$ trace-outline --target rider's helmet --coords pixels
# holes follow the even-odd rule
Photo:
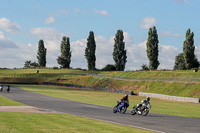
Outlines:
[[[128,94],[125,94],[125,98],[128,99]]]
[[[149,101],[150,101],[150,97],[147,97],[146,100]]]

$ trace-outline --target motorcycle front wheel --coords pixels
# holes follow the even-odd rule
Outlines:
[[[113,109],[113,113],[116,113],[117,112],[117,108],[116,105]]]
[[[136,110],[134,109],[132,110],[131,111],[131,115],[135,115],[136,114]]]

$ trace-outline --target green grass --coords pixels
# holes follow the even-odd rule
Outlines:
[[[200,78],[200,71],[196,72],[193,72],[193,70],[178,70],[174,71],[122,71],[106,72],[101,72],[100,74],[115,76],[130,77],[171,77],[188,78]]]
[[[93,104],[106,106],[113,107],[116,105],[116,101],[120,99],[123,95],[124,94],[111,93],[107,92],[91,91],[82,90],[73,88],[65,87],[52,86],[36,85],[15,85],[21,88],[26,90],[35,92],[50,96],[62,98],[80,102],[89,103]],[[173,115],[178,116],[191,117],[200,118],[200,104],[191,103],[187,103],[174,101],[163,100],[155,98],[151,98],[151,101],[152,109],[149,111],[155,113]],[[142,102],[140,101],[146,97],[133,96],[129,96],[130,101],[130,105],[129,110],[132,106],[137,104]]]
[[[47,69],[43,68],[45,69],[0,69],[0,75],[3,76],[10,75],[15,76],[13,75],[20,76],[36,76],[34,77],[41,76],[50,76],[48,77],[62,76],[66,74],[97,74],[100,72],[98,71],[85,71],[81,70],[67,69]],[[39,70],[39,73],[35,72],[38,70]]]
[[[26,105],[19,102],[14,101],[4,97],[0,96],[0,106],[24,106]]]
[[[200,78],[200,71],[196,72],[193,72],[193,70],[186,70],[168,71],[115,71],[111,72],[103,71],[88,71],[69,69],[0,69],[0,76],[10,75],[12,76],[16,75],[17,76],[35,76],[35,77],[39,76],[58,77],[63,76],[69,74],[99,74],[115,76],[130,77],[171,77],[190,78]],[[36,73],[37,70],[39,70],[39,73]]]
[[[133,81],[125,80],[111,79],[98,77],[86,76],[81,76],[77,77],[70,77],[60,82],[61,83],[75,84],[87,86],[92,86],[96,87],[109,88],[124,90],[132,91],[137,94],[139,93],[137,92],[145,92],[162,94],[175,96],[188,97],[200,98],[200,84],[198,83],[190,83],[174,82],[154,81],[150,81],[152,82],[144,81]]]
[[[52,114],[28,113],[0,112],[0,129],[1,133],[53,133],[114,133],[118,132],[123,133],[148,133],[152,131],[149,131],[126,126],[114,124],[107,122],[90,119],[72,115],[64,114]]]
[[[181,82],[177,82],[157,81],[133,81],[113,79],[106,78],[100,77],[95,77],[87,75],[79,75],[82,74],[99,74],[130,77],[172,77],[189,78],[187,79],[194,78],[200,78],[200,71],[196,73],[191,70],[180,71],[116,71],[112,72],[94,71],[72,70],[74,69],[0,69],[0,81],[7,83],[31,83],[52,82],[65,83],[82,85],[89,86],[108,88],[127,90],[137,93],[141,91],[146,92],[162,94],[177,96],[187,97],[191,97],[200,98],[200,83]],[[36,73],[36,70],[41,71],[38,73]],[[5,77],[6,75],[10,75],[10,77]]]

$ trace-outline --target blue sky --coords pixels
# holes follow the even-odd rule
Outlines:
[[[96,64],[97,68],[101,68],[108,64],[114,64],[112,56],[114,40],[114,37],[118,29],[124,30],[124,35],[128,58],[127,59],[126,70],[135,70],[140,69],[142,64],[148,64],[148,60],[146,56],[146,42],[148,35],[148,31],[150,27],[155,26],[158,32],[159,40],[159,58],[160,64],[159,69],[173,69],[175,57],[177,55],[181,52],[186,31],[189,27],[193,33],[196,47],[195,52],[200,59],[200,18],[198,13],[200,12],[200,0],[113,0],[103,0],[99,1],[91,0],[25,0],[0,0],[0,57],[0,67],[17,68],[23,67],[25,60],[37,61],[37,47],[39,39],[43,39],[47,50],[47,67],[59,66],[56,61],[56,59],[60,54],[60,43],[64,35],[70,37],[72,57],[71,67],[75,68],[79,67],[83,68],[87,68],[86,60],[84,57],[84,51],[87,42],[86,40],[90,31],[94,31],[97,48],[96,53],[97,59]]]

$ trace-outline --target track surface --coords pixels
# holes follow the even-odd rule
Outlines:
[[[11,87],[11,89],[10,93],[7,93],[5,89],[1,93],[0,91],[0,96],[3,96],[16,101],[23,103],[27,105],[45,109],[48,109],[64,113],[72,114],[100,120],[112,122],[131,126],[144,128],[145,129],[149,129],[162,132],[173,133],[199,133],[200,131],[200,119],[192,118],[179,117],[175,116],[165,115],[150,113],[146,116],[141,116],[137,115],[131,116],[129,110],[124,114],[116,113],[115,115],[112,111],[112,108],[110,107],[101,106],[83,103],[68,100],[64,99],[47,96],[40,94],[32,92],[27,91],[19,88],[13,87]]]

